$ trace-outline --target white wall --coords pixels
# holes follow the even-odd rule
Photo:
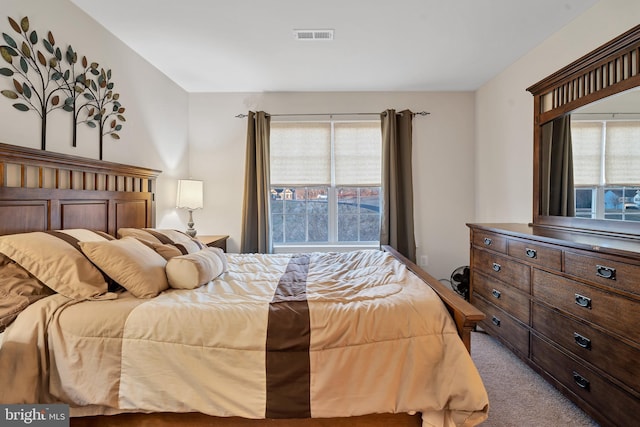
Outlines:
[[[80,56],[85,55],[90,62],[98,62],[102,67],[111,68],[115,91],[121,93],[120,101],[126,109],[124,115],[126,119],[118,141],[107,136],[104,143],[103,160],[163,170],[158,181],[157,208],[158,226],[179,227],[183,224],[175,209],[175,197],[176,179],[186,175],[188,170],[187,147],[188,100],[187,93],[149,64],[68,0],[3,0],[0,22],[0,31],[18,37],[7,21],[8,15],[18,21],[28,15],[31,27],[41,38],[51,31],[58,46],[64,51],[70,44]],[[81,125],[79,129],[78,145],[75,149],[71,145],[71,117],[59,109],[49,114],[47,129],[47,151],[76,155],[98,159],[98,130]],[[12,101],[0,95],[0,142],[40,149],[40,117],[33,112],[20,112],[12,107]],[[0,75],[0,90],[13,88],[12,79]],[[0,59],[0,67],[8,66],[4,60]]]
[[[526,89],[549,75],[638,24],[640,15],[640,0],[602,0],[479,89],[476,94],[476,209],[475,222],[530,222],[532,218],[533,146],[533,97]]]
[[[437,93],[217,93],[189,94],[189,116],[190,170],[192,178],[205,180],[205,208],[193,214],[199,234],[230,234],[229,251],[238,251],[240,241],[246,129],[246,120],[233,117],[249,110],[282,113],[380,112],[387,108],[430,111],[430,116],[414,118],[414,193],[416,233],[418,256],[427,255],[429,260],[428,270],[438,278],[448,278],[454,268],[468,263],[468,231],[464,223],[473,219],[474,201],[473,187],[474,165],[474,94],[469,92]]]

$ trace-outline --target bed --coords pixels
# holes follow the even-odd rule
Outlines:
[[[347,425],[388,426],[475,425],[485,420],[489,409],[486,392],[470,357],[470,330],[484,315],[390,247],[380,251],[273,255],[204,253],[208,248],[185,249],[174,235],[155,229],[154,188],[159,171],[0,144],[0,236],[0,248],[8,259],[41,277],[54,269],[29,264],[36,256],[19,256],[35,247],[44,252],[71,251],[70,238],[103,276],[111,292],[64,287],[69,283],[90,276],[85,271],[67,279],[55,293],[40,297],[21,311],[0,337],[0,366],[20,366],[21,379],[4,377],[0,402],[65,403],[71,406],[72,425]],[[119,252],[100,252],[104,248],[144,252],[141,282],[159,283],[158,271],[165,271],[170,287],[149,290],[118,276],[122,268],[112,269]],[[159,241],[156,246],[124,231],[143,229]],[[162,247],[172,249],[179,246],[182,256],[160,256]],[[202,286],[197,285],[209,267],[216,271]],[[209,260],[194,270],[194,256]],[[67,275],[74,268],[56,266]],[[72,253],[57,260],[82,256]],[[124,292],[115,282],[126,283]],[[47,250],[49,243],[60,249]]]

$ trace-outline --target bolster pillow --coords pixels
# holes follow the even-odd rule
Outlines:
[[[207,283],[226,271],[227,267],[225,254],[218,248],[206,248],[197,252],[185,255],[175,256],[168,260],[165,269],[170,287],[178,289],[194,289]]]

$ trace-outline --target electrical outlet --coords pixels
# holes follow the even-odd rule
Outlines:
[[[427,267],[428,265],[428,255],[421,255],[419,261],[419,265],[422,267]]]

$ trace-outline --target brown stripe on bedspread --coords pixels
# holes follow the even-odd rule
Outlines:
[[[306,290],[306,283],[310,257],[306,255],[293,255],[284,273],[280,279],[269,308],[266,345],[266,418],[310,418],[310,360],[309,356],[310,338],[310,321]]]

